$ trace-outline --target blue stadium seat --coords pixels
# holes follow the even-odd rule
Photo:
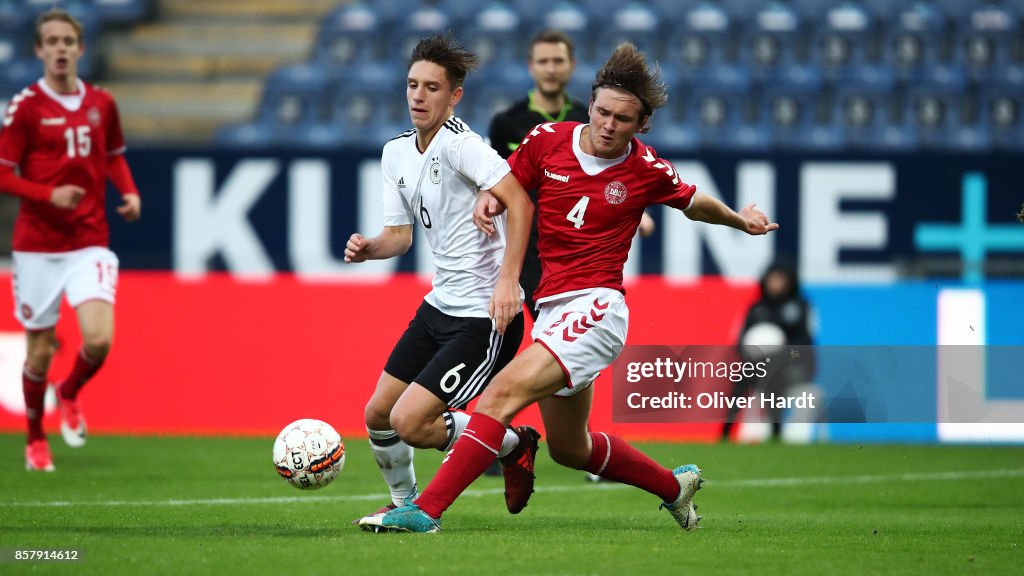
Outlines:
[[[982,84],[978,91],[979,103],[983,124],[989,127],[993,146],[998,150],[1021,152],[1024,148],[1024,120],[1020,117],[1024,109],[1024,78],[1018,77],[998,80]]]
[[[947,30],[945,17],[932,5],[921,2],[917,2],[904,10],[895,14],[890,18],[883,50],[883,59],[892,69],[898,78],[904,81],[915,81],[924,80],[957,74],[943,54],[946,46]]]
[[[896,92],[896,84],[891,74],[880,73],[873,76],[861,75],[835,85],[828,93],[830,100],[831,119],[842,132],[848,148],[858,150],[898,151],[911,149],[917,144],[913,134],[904,119],[903,111]]]
[[[23,0],[0,0],[0,30],[5,32],[24,29],[28,31],[32,24],[31,20],[32,16],[24,7]]]
[[[570,95],[584,103],[589,103],[592,90],[592,86],[599,68],[603,61],[597,62],[590,60],[577,60],[576,66],[573,75],[570,79],[568,86],[568,91]]]
[[[1008,10],[1017,17],[1018,20],[1024,19],[1024,0],[1003,0],[1003,4],[1007,10]]]
[[[724,67],[735,67],[737,59],[734,38],[737,31],[727,12],[714,3],[704,1],[695,5],[677,18],[668,32],[664,52],[664,60],[678,65],[680,73],[683,77],[696,80],[705,75],[713,74]]]
[[[943,81],[935,80],[914,83],[907,87],[904,103],[904,119],[914,132],[920,147],[926,149],[969,151],[988,150],[991,146],[991,135],[982,115],[978,99],[966,90],[967,85],[961,78],[955,77]]]
[[[802,19],[817,22],[823,20],[828,12],[833,9],[839,4],[841,0],[786,0],[786,2]]]
[[[505,67],[524,66],[526,51],[520,51],[520,40],[523,34],[520,24],[522,19],[517,12],[502,2],[493,1],[484,5],[460,27],[459,40],[480,58],[482,67],[491,66],[501,66]]]
[[[827,106],[828,100],[823,96],[824,86],[821,77],[812,70],[808,70],[805,76],[792,75],[768,80],[760,92],[760,118],[771,135],[774,147],[792,150],[836,150],[845,146],[845,137],[841,125],[833,121],[832,112]]]
[[[651,129],[649,133],[639,135],[642,141],[659,151],[690,150],[700,147],[698,125],[690,119],[690,84],[679,73],[673,73],[669,75],[676,80],[668,84],[668,99],[665,105],[654,112],[651,122]],[[587,92],[573,95],[579,98],[589,98],[589,87],[591,83],[587,82]]]
[[[406,14],[394,27],[389,39],[386,40],[388,48],[387,53],[395,62],[406,62],[413,49],[421,39],[432,34],[446,31],[452,26],[452,19],[446,14],[434,6],[422,3],[420,7]]]
[[[374,147],[382,144],[403,130],[411,126],[405,95],[405,66],[378,62],[349,69],[339,76],[331,91],[330,112],[330,123],[345,143],[367,144]]]
[[[540,12],[541,16],[533,26],[538,29],[546,29],[550,28],[563,31],[573,40],[575,47],[575,55],[578,60],[596,59],[602,62],[610,55],[613,47],[594,46],[592,30],[589,28],[590,20],[586,13],[577,4],[563,0],[558,0],[553,7],[549,1]],[[524,42],[528,43],[531,35],[524,35]]]
[[[533,87],[533,82],[525,67],[521,64],[516,66],[490,68],[470,75],[467,80],[463,100],[457,107],[457,115],[466,121],[475,132],[485,135],[494,115],[508,108],[515,102],[525,97],[529,89]]]
[[[325,118],[325,106],[330,79],[321,68],[309,63],[279,68],[270,74],[264,83],[264,90],[258,107],[258,116],[280,128],[319,123]]]
[[[9,27],[0,25],[0,77],[8,77],[7,68],[22,59],[27,59],[31,49],[32,41],[31,33],[26,28],[21,26],[15,27]]]
[[[744,26],[750,23],[760,11],[771,5],[779,5],[779,2],[771,0],[717,0],[717,2],[730,16],[733,21],[739,23]]]
[[[105,25],[125,26],[137,23],[152,18],[155,13],[156,7],[156,0],[93,0],[96,9]]]
[[[931,0],[931,2],[944,16],[949,21],[955,22],[959,21],[965,17],[972,11],[976,9],[983,4],[983,0]]]
[[[662,53],[662,21],[652,9],[637,1],[625,2],[622,6],[614,8],[605,3],[604,23],[599,28],[600,32],[596,34],[596,46],[602,46],[609,53],[620,43],[624,41],[630,41],[650,59],[655,60],[659,59]]]
[[[859,0],[862,6],[879,21],[885,24],[899,18],[899,15],[917,6],[925,7],[931,10],[935,10],[931,2],[919,0]]]
[[[362,2],[354,2],[332,10],[321,20],[313,50],[313,61],[327,67],[340,68],[362,62],[371,62],[380,57],[382,50],[379,42],[382,18],[367,4]]]
[[[420,9],[423,4],[423,0],[371,0],[366,3],[382,21],[382,25],[391,26],[399,25],[408,15],[416,10]]]
[[[290,149],[335,149],[351,142],[346,136],[333,125],[328,123],[315,123],[295,126],[280,130],[275,135],[273,144]],[[376,142],[365,140],[359,143],[367,146],[371,146]]]
[[[454,21],[459,23],[470,22],[482,11],[494,4],[501,4],[505,9],[513,10],[509,6],[499,0],[428,0],[428,3],[434,4]],[[460,26],[459,33],[463,32]]]
[[[656,13],[661,18],[667,22],[671,22],[692,8],[703,0],[647,0],[646,2]]]
[[[771,144],[771,135],[758,117],[749,77],[736,68],[724,68],[718,74],[706,75],[698,82],[678,84],[675,97],[684,100],[685,122],[692,125],[696,131],[698,145],[705,148],[737,150],[764,150]]]
[[[1019,69],[1024,65],[1019,46],[1020,23],[1013,13],[997,5],[986,5],[971,11],[956,22],[955,45],[953,51],[955,61],[964,68],[970,78],[976,80],[997,79],[1011,68]]]
[[[849,1],[834,6],[826,12],[819,23],[813,24],[814,32],[810,49],[810,60],[821,69],[824,76],[830,80],[843,80],[850,79],[862,74],[872,75],[878,73],[872,68],[877,68],[879,64],[880,49],[883,38],[870,13],[860,5]]]
[[[0,76],[8,86],[12,86],[15,91],[19,91],[23,88],[36,82],[43,74],[42,67],[40,61],[33,57],[26,57],[17,59],[4,65]]]
[[[755,79],[768,81],[793,76],[799,81],[811,73],[806,57],[806,45],[804,38],[803,23],[799,14],[786,4],[774,2],[754,13],[748,24],[744,27],[740,42],[739,57],[742,63],[748,68]]]
[[[213,140],[216,145],[231,148],[259,148],[272,146],[275,142],[276,129],[272,122],[257,118],[255,121],[221,126],[215,132]]]

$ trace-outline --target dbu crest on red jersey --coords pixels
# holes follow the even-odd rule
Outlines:
[[[90,107],[87,113],[87,118],[89,122],[92,126],[99,126],[101,122],[101,116],[99,110],[95,107]]]
[[[627,188],[621,181],[613,181],[607,185],[604,191],[604,195],[607,202],[614,205],[620,204],[627,198]]]

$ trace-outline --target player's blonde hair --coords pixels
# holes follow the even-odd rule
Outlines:
[[[461,86],[469,72],[476,69],[479,65],[479,57],[464,47],[450,32],[438,33],[422,39],[413,50],[408,65],[408,69],[417,62],[422,61],[432,62],[444,68],[449,81],[453,90]]]
[[[641,122],[641,132],[646,132],[649,128],[646,119],[650,117],[656,109],[664,105],[667,100],[667,87],[661,80],[659,70],[656,64],[653,70],[649,68],[643,54],[631,42],[622,42],[616,49],[597,73],[592,88],[592,99],[598,89],[604,87],[616,88],[632,94],[640,101],[644,118]]]
[[[42,46],[42,28],[45,23],[52,21],[60,21],[65,22],[72,26],[76,33],[79,44],[83,43],[83,34],[84,30],[81,22],[65,11],[59,8],[52,8],[38,15],[35,25],[35,42],[36,46]]]

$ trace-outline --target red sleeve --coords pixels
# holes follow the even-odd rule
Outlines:
[[[538,125],[525,137],[519,147],[513,152],[508,161],[514,175],[523,188],[527,190],[534,190],[540,187],[539,169],[540,163],[535,160],[542,151],[544,141],[543,137],[529,146],[531,142],[541,135],[541,128],[547,125]],[[549,132],[550,128],[544,131]]]
[[[26,101],[24,90],[13,97],[4,113],[3,119],[0,125],[0,165],[7,169],[13,176],[13,170],[23,164],[27,143],[32,140],[29,130],[33,124],[32,117],[32,104]],[[13,189],[9,189],[8,185],[17,185],[9,183],[5,180],[5,184],[0,186],[0,190],[24,196]]]
[[[109,99],[109,109],[106,120],[106,126],[107,132],[106,136],[107,150],[107,154],[119,154],[123,152],[125,148],[125,141],[122,131],[118,109],[115,101],[112,96]],[[124,194],[123,189],[119,188]]]
[[[644,145],[635,139],[637,144],[646,148],[644,159],[654,162],[650,165],[663,173],[658,179],[661,185],[657,187],[652,202],[656,204],[664,204],[684,211],[690,206],[693,196],[696,192],[696,186],[683,182],[680,176],[670,162],[657,156],[657,152],[651,147]]]
[[[107,166],[108,176],[122,196],[128,194],[138,194],[136,186],[126,160],[122,154],[118,154],[107,157]]]
[[[31,200],[47,202],[51,199],[53,187],[34,183],[24,179],[16,175],[12,167],[0,162],[0,191],[22,197]]]

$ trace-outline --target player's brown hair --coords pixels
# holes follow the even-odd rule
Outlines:
[[[567,46],[569,59],[574,61],[574,43],[568,34],[560,30],[554,29],[546,29],[537,33],[532,39],[530,43],[527,55],[528,59],[532,60],[534,46],[544,43],[557,44],[561,43]]]
[[[592,88],[592,98],[596,94],[596,90],[603,87],[611,87],[626,91],[637,97],[643,108],[643,115],[650,117],[654,110],[664,105],[667,100],[667,87],[661,80],[657,65],[652,71],[648,66],[644,55],[638,51],[635,45],[629,42],[623,42],[617,46],[615,50],[596,75]],[[647,122],[642,122],[641,132],[647,132]]]
[[[35,25],[35,42],[36,46],[42,46],[42,34],[41,30],[44,24],[51,21],[60,21],[68,23],[74,28],[79,44],[83,43],[83,27],[81,23],[69,13],[59,8],[52,8],[38,15]]]
[[[452,89],[462,86],[468,72],[476,69],[479,65],[479,57],[464,47],[450,32],[434,34],[422,39],[413,50],[408,65],[408,69],[417,62],[422,61],[432,62],[444,68]]]

